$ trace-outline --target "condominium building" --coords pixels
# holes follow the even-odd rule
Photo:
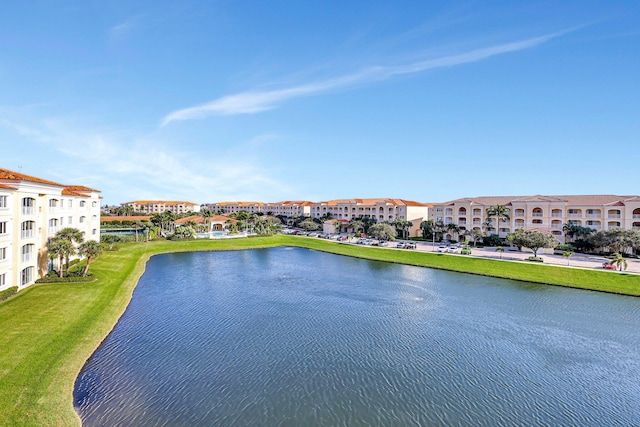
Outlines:
[[[397,219],[401,220],[410,221],[412,225],[409,230],[410,236],[420,236],[420,223],[428,219],[429,215],[430,204],[400,199],[340,199],[317,203],[311,205],[311,216],[315,218],[321,218],[330,214],[333,219],[343,219],[348,221],[355,218],[362,217],[375,219],[378,222],[392,222]]]
[[[84,233],[85,240],[100,240],[100,191],[86,187],[65,185],[0,168],[0,290],[14,286],[21,288],[28,286],[47,273],[50,265],[47,255],[47,241],[63,228],[72,227],[78,229]]]
[[[264,209],[265,203],[259,202],[248,202],[232,201],[228,201],[224,202],[211,203],[202,205],[202,209],[203,208],[210,210],[214,212],[221,212],[225,214],[233,213],[237,213],[243,211],[248,212],[252,214],[263,213],[267,213]]]
[[[311,216],[311,209],[314,203],[310,201],[279,201],[281,202],[270,203],[266,203],[264,207],[266,213],[270,213],[275,216],[282,215],[289,217],[304,216]]]
[[[150,215],[158,213],[164,213],[165,211],[169,211],[178,214],[189,212],[200,212],[200,205],[191,202],[183,201],[144,200],[138,200],[124,203],[120,203],[122,207],[131,206],[134,212],[141,212]]]
[[[533,196],[505,196],[462,198],[434,205],[429,218],[442,221],[446,224],[456,224],[461,231],[477,229],[503,237],[519,228],[526,230],[536,230],[549,233],[560,239],[564,236],[563,229],[564,225],[569,223],[598,230],[604,230],[616,228],[633,228],[640,229],[640,196],[598,195],[586,195],[552,196],[537,195]],[[488,209],[497,205],[504,205],[509,211],[509,221],[496,223],[496,218],[488,218]]]

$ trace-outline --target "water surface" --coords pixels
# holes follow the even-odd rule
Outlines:
[[[413,426],[571,425],[575,426],[640,425],[640,299],[546,286],[357,259],[296,248],[275,248],[232,252],[169,254],[152,257],[123,317],[80,374],[74,392],[76,408],[86,426],[180,426],[203,425],[238,426]]]

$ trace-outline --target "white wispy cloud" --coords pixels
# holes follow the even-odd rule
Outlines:
[[[185,199],[199,203],[228,199],[260,199],[270,194],[279,194],[290,186],[273,178],[274,172],[259,161],[257,157],[248,155],[238,156],[233,146],[230,152],[218,151],[215,158],[175,148],[179,145],[168,141],[163,142],[150,137],[122,132],[116,134],[82,127],[76,123],[57,118],[21,123],[6,119],[0,120],[0,126],[9,129],[31,143],[23,143],[22,148],[29,144],[31,150],[37,151],[35,143],[59,152],[59,158],[48,167],[49,174],[60,174],[65,181],[77,179],[69,174],[69,169],[79,176],[94,176],[99,184],[95,184],[111,204],[131,198]],[[256,136],[241,144],[250,147],[261,141],[272,140],[274,135]],[[85,186],[91,183],[77,181]]]
[[[519,51],[537,46],[572,30],[563,31],[518,41],[474,50],[462,53],[425,60],[397,66],[372,66],[359,72],[327,80],[280,89],[265,91],[251,91],[225,96],[204,104],[174,111],[165,116],[162,122],[163,126],[175,121],[199,119],[214,115],[232,115],[256,113],[276,108],[279,103],[295,98],[314,95],[330,91],[383,80],[399,75],[417,73],[433,69],[458,65],[475,62],[498,55]]]
[[[133,17],[122,22],[109,28],[108,33],[108,37],[110,42],[117,42],[122,40],[132,33],[136,25],[137,17]]]

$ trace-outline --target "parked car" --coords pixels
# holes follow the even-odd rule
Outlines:
[[[458,245],[451,245],[450,247],[449,245],[447,252],[452,253],[459,253],[460,251],[460,249]]]
[[[405,242],[404,247],[406,249],[416,249],[417,246],[416,243],[412,242]]]
[[[438,252],[445,253],[448,251],[448,246],[444,245],[440,245],[437,249]]]

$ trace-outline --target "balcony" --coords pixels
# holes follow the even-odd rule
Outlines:
[[[552,215],[550,216],[557,218],[561,218],[563,216],[562,213],[552,213]]]
[[[570,218],[582,218],[582,214],[580,213],[569,213],[568,216]]]
[[[621,214],[608,214],[607,218],[617,219],[621,218]]]
[[[524,217],[525,215],[525,214],[521,212],[517,212],[513,215],[516,217]]]
[[[588,213],[587,215],[586,213],[586,217],[589,218],[601,218],[601,214]]]
[[[543,213],[532,213],[532,216],[535,217],[542,217],[543,215]]]
[[[22,215],[34,215],[35,213],[35,207],[31,206],[27,207],[23,206],[22,209]]]
[[[640,214],[633,214],[632,218],[635,219],[640,219]]]
[[[28,239],[33,238],[35,234],[34,231],[35,230],[22,230],[21,233],[21,239]]]
[[[48,230],[48,235],[52,236],[56,234],[59,230],[59,227],[55,226],[57,227],[49,227]]]
[[[58,208],[56,207],[49,207],[48,210],[49,215],[57,215],[58,213]]]
[[[21,262],[24,263],[32,261],[34,257],[33,258],[33,253],[24,253],[26,254],[21,254]]]

